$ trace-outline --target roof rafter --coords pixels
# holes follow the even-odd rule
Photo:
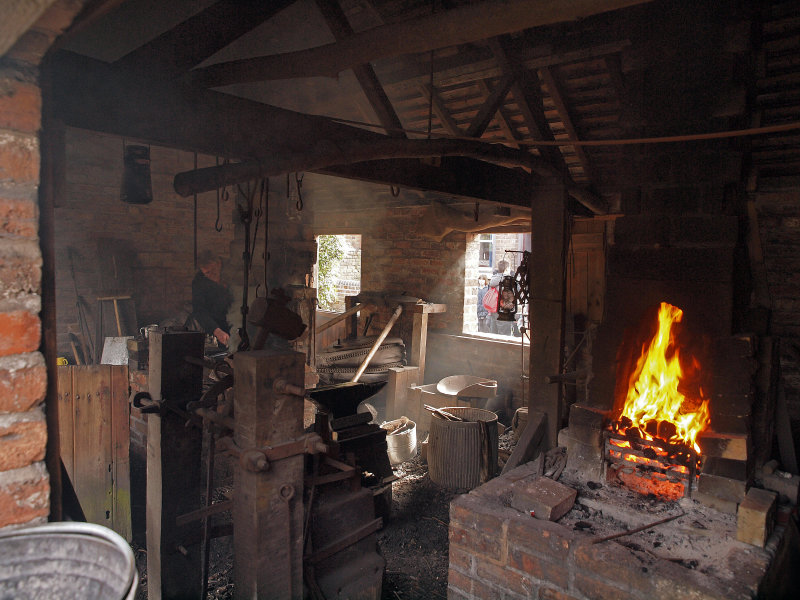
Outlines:
[[[567,105],[564,99],[562,91],[551,68],[547,67],[543,67],[539,72],[544,83],[554,104],[567,133],[568,139],[572,141],[581,139],[574,125],[573,120]],[[572,147],[584,173],[591,182],[593,179],[592,172],[588,158],[583,147],[578,145]]]
[[[367,63],[360,65],[354,65],[352,69],[363,91],[381,123],[389,136],[399,138],[406,137],[402,130],[402,124],[371,65]],[[352,36],[354,32],[348,21],[337,0],[316,0],[317,5],[337,41],[342,41]]]
[[[177,82],[150,79],[143,75],[119,70],[104,62],[60,50],[52,58],[44,75],[50,80],[56,101],[54,116],[70,126],[127,137],[175,148],[240,159],[258,159],[268,152],[290,156],[306,151],[309,146],[323,141],[348,144],[360,142],[408,142],[338,123],[325,117],[308,115],[209,90],[198,90]],[[426,165],[417,160],[401,162],[409,173],[402,174],[397,167],[380,169],[371,175],[359,174],[357,178],[378,181],[378,173],[390,174],[398,179],[384,178],[381,183],[410,185],[416,181],[423,189],[513,204],[519,203],[520,188],[506,182],[518,182],[520,172],[471,158],[450,158],[440,168]],[[603,210],[602,200],[575,185],[575,197],[581,197]],[[334,175],[335,167],[323,169]],[[343,169],[340,176],[347,176],[348,169]]]
[[[463,132],[460,129],[437,92],[428,82],[424,84],[420,84],[418,88],[424,99],[429,103],[433,112],[437,117],[445,130],[450,136],[462,136]]]
[[[119,68],[134,71],[145,71],[152,75],[173,78],[182,75],[240,37],[292,4],[296,0],[275,0],[267,3],[262,0],[220,0],[204,10],[113,63]]]
[[[489,44],[495,57],[503,72],[514,73],[518,76],[511,88],[511,93],[516,101],[530,136],[535,140],[548,141],[553,141],[554,137],[545,116],[541,92],[528,71],[521,65],[510,57],[505,48],[504,39],[498,37],[489,40]],[[563,172],[567,172],[566,165],[562,154],[557,147],[540,147],[539,151],[542,157],[546,159]]]
[[[515,80],[515,75],[507,74],[497,84],[495,88],[489,93],[488,97],[477,113],[466,132],[467,137],[477,138],[481,137],[505,100],[511,87]],[[483,84],[488,91],[488,86],[484,81]]]
[[[558,23],[643,3],[651,0],[574,0],[568,3],[561,0],[488,0],[415,19],[379,26],[356,34],[343,41],[299,51],[218,63],[192,72],[192,80],[204,87],[216,87],[235,83],[319,76],[334,77],[346,69],[379,59],[433,50],[439,48],[474,42],[485,38],[543,25]]]

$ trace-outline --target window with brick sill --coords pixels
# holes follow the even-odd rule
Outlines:
[[[314,279],[317,289],[318,301],[320,310],[339,313],[345,311],[345,297],[359,294],[361,287],[361,235],[355,234],[329,234],[316,236],[318,253],[317,261],[314,267]]]
[[[522,259],[522,251],[530,249],[530,234],[504,233],[482,233],[474,235],[468,242],[465,259],[465,276],[463,333],[473,334],[505,341],[520,341],[522,327],[528,328],[528,305],[518,305],[515,321],[508,322],[498,321],[496,315],[486,314],[481,308],[484,290],[480,287],[479,278],[483,276],[489,282],[494,274],[513,275]]]

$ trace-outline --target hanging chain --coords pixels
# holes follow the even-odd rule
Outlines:
[[[302,194],[302,184],[304,177],[304,173],[302,176],[295,172],[295,177],[298,199],[296,203],[296,208],[298,212],[302,211],[304,206]]]
[[[221,191],[219,187],[217,187],[216,192],[216,219],[214,227],[216,232],[221,232],[223,228],[220,217],[220,207]],[[215,157],[215,161],[217,168],[219,165],[219,157]]]

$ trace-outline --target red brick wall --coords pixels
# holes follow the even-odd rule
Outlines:
[[[429,328],[461,332],[463,319],[466,236],[462,233],[451,233],[440,242],[422,239],[418,234],[425,207],[410,207],[388,211],[378,210],[367,210],[356,213],[341,213],[325,212],[314,225],[315,234],[332,233],[362,233],[361,290],[366,291],[417,296],[430,302],[448,304],[447,313],[433,315],[429,320]]]
[[[0,62],[0,527],[44,520],[49,512],[49,484],[44,462],[47,434],[43,405],[47,383],[46,371],[43,356],[38,352],[41,338],[41,326],[38,314],[41,308],[40,284],[42,259],[38,239],[38,215],[37,194],[40,161],[38,131],[40,127],[41,98],[34,72],[6,59]]]

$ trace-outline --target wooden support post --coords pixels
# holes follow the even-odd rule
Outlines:
[[[549,449],[557,445],[557,435],[564,415],[561,387],[559,383],[546,383],[545,377],[562,372],[565,305],[565,286],[567,230],[566,189],[559,179],[549,179],[535,191],[532,200],[532,225],[531,258],[529,262],[531,343],[530,348],[530,407],[547,414],[547,433],[544,448]]]
[[[201,508],[201,478],[200,459],[203,433],[197,428],[185,426],[186,418],[171,410],[165,409],[161,413],[148,414],[146,516],[148,571],[148,600],[159,600],[165,598],[200,598],[202,590],[200,536],[191,536],[198,527],[199,521],[178,528],[176,521],[177,516]],[[149,339],[149,390],[151,397],[179,410],[185,408],[186,403],[198,399],[202,391],[202,367],[187,362],[184,357],[203,358],[204,334],[197,332],[152,332]]]
[[[407,351],[408,365],[419,367],[418,383],[423,383],[424,379],[428,324],[428,315],[431,313],[439,313],[446,312],[447,305],[441,304],[428,304],[404,303],[406,314],[412,314],[412,319],[410,336],[406,338],[407,334],[402,336],[408,343]],[[401,332],[405,333],[406,329],[401,326]]]
[[[419,417],[418,411],[416,406],[412,406],[410,399],[413,395],[409,393],[409,387],[418,385],[420,381],[419,376],[419,368],[411,366],[404,367],[394,367],[389,369],[387,387],[386,416],[387,420],[395,419],[401,416],[407,416],[416,422]]]
[[[257,472],[237,464],[235,473],[234,526],[234,552],[235,598],[301,599],[303,595],[302,570],[303,536],[303,485],[304,455],[295,455],[269,464],[267,470]],[[301,397],[278,393],[272,388],[276,379],[281,379],[293,385],[302,386],[304,375],[304,357],[301,353],[264,350],[238,353],[234,357],[235,387],[234,408],[236,419],[234,442],[244,451],[277,445],[298,438],[303,431],[303,401]]]

